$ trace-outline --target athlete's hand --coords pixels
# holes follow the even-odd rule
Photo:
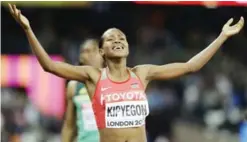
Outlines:
[[[230,37],[238,33],[239,33],[239,31],[243,28],[244,24],[244,19],[242,16],[239,21],[234,25],[230,26],[232,24],[233,20],[233,18],[229,19],[225,25],[223,26],[222,30],[222,34],[226,36],[226,37]]]
[[[23,15],[21,14],[21,10],[17,9],[16,6],[17,5],[8,4],[9,9],[11,14],[16,21],[21,25],[24,30],[26,30],[30,28],[29,20]]]

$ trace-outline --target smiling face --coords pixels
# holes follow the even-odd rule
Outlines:
[[[118,29],[114,28],[110,28],[112,29],[109,29],[103,34],[102,39],[102,43],[100,51],[101,55],[106,57],[107,58],[126,58],[128,56],[129,52],[128,41],[127,43],[126,37],[123,32]]]

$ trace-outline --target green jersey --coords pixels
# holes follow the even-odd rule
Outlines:
[[[76,91],[74,96],[73,97],[73,102],[76,108],[76,113],[77,117],[76,120],[78,132],[77,135],[77,142],[99,142],[99,135],[95,119],[91,103],[90,99],[88,95],[87,90],[84,84],[80,83],[77,83],[76,87]]]

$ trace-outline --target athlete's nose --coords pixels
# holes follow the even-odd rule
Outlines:
[[[115,40],[114,43],[117,44],[121,43],[120,40]]]

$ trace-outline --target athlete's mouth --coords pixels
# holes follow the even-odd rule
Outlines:
[[[124,46],[120,45],[116,45],[112,47],[112,50],[117,50],[115,51],[122,50],[124,49]]]

